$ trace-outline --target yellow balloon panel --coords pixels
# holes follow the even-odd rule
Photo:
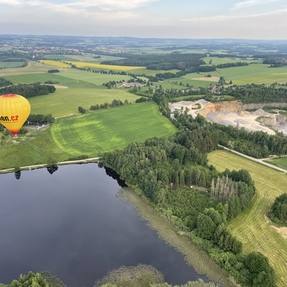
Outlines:
[[[29,101],[25,98],[19,95],[11,94],[6,94],[8,95],[4,95],[0,96],[0,123],[5,127],[13,134],[18,134],[20,130],[28,118],[30,113],[31,109]]]

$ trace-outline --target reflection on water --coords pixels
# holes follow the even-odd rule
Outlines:
[[[59,168],[37,170],[30,172],[16,173],[20,180],[16,180],[14,174],[0,175],[0,228],[1,232],[0,241],[0,282],[6,283],[17,277],[21,273],[31,271],[45,271],[53,273],[59,277],[70,287],[92,287],[95,281],[102,278],[106,273],[123,265],[129,266],[141,264],[152,265],[163,273],[167,281],[171,283],[181,283],[191,280],[202,278],[195,270],[186,264],[182,255],[162,241],[154,231],[149,228],[145,221],[138,216],[134,207],[120,198],[118,194],[121,188],[115,179],[106,175],[105,169],[101,168],[94,164],[86,165],[72,165]],[[116,178],[116,174],[107,168],[106,172]]]

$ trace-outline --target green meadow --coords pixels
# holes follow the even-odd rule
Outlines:
[[[10,81],[14,84],[25,84],[38,83],[36,82],[42,83],[51,82],[65,86],[72,87],[78,86],[85,87],[93,87],[93,85],[91,85],[87,82],[78,80],[76,81],[66,77],[63,77],[61,73],[55,73],[57,74],[49,73],[37,73],[33,74],[23,74],[17,75],[7,76],[4,78]]]
[[[124,101],[134,102],[138,97],[130,93],[126,90],[118,89],[90,88],[57,88],[56,92],[52,94],[30,98],[30,102],[32,107],[32,114],[51,114],[56,117],[60,117],[74,114],[78,114],[78,107],[81,106],[87,109],[92,105],[107,103],[111,103],[115,99],[119,100]]]
[[[200,74],[191,73],[181,77],[172,79],[165,80],[160,82],[160,84],[163,88],[168,89],[182,89],[186,87],[186,85],[189,85],[196,88],[201,87],[202,87],[206,88],[210,86],[210,84],[214,83],[215,81],[213,78],[209,79]]]
[[[24,166],[36,164],[56,162],[84,156],[92,157],[99,156],[104,153],[112,150],[121,149],[133,142],[142,142],[151,137],[163,137],[172,135],[176,130],[169,120],[161,115],[156,104],[146,103],[144,104],[135,104],[93,112],[75,117],[59,119],[48,129],[34,133],[29,136],[23,136],[16,141],[12,140],[8,143],[1,145],[0,154],[0,169],[6,168]]]
[[[268,160],[265,161],[274,165],[287,170],[287,157],[282,157],[280,158],[276,158]]]
[[[37,62],[29,62],[27,66],[23,67],[10,68],[4,69],[0,69],[0,77],[5,77],[12,75],[19,75],[35,73],[47,73],[49,69],[51,69],[52,68],[48,66]]]
[[[167,119],[161,116],[156,105],[152,104],[138,104],[136,105],[129,105],[122,107],[93,112],[88,115],[62,119],[57,124],[52,127],[51,132],[53,138],[56,143],[63,151],[73,155],[79,155],[83,154],[93,155],[97,155],[116,149],[120,149],[132,142],[141,142],[150,137],[160,137],[173,134],[175,129]]]
[[[217,65],[231,63],[243,62],[247,62],[249,63],[253,61],[253,60],[249,58],[245,58],[227,57],[220,57],[210,56],[208,57],[204,57],[203,59],[207,65]]]
[[[224,69],[219,69],[215,72],[211,73],[203,73],[202,75],[210,74],[218,77],[222,76],[228,81],[232,80],[234,84],[249,84],[253,83],[258,84],[271,84],[276,82],[281,83],[287,83],[287,66],[275,68],[270,68],[269,65],[259,64],[251,64],[247,66],[226,68]]]
[[[127,81],[133,78],[130,78],[132,77],[126,75],[108,74],[104,74],[88,72],[71,69],[70,70],[64,71],[60,73],[60,76],[62,76],[69,79],[72,79],[74,82],[81,81],[87,82],[95,85],[100,86],[110,81]]]
[[[131,76],[121,75],[105,74],[88,72],[71,69],[56,73],[45,73],[25,74],[5,76],[6,79],[16,84],[26,84],[38,82],[44,83],[49,82],[56,84],[56,92],[52,94],[30,98],[30,102],[32,107],[32,113],[37,114],[51,114],[56,117],[59,117],[78,113],[78,107],[82,106],[88,109],[91,105],[107,103],[111,103],[115,99],[125,101],[134,102],[138,97],[124,89],[108,89],[103,86],[104,83],[111,81],[122,81],[131,79]]]
[[[20,61],[10,62],[0,61],[0,69],[15,68],[20,67],[25,63]]]
[[[249,171],[255,183],[256,189],[256,195],[250,208],[235,218],[231,223],[229,227],[232,232],[243,244],[244,252],[258,251],[265,255],[269,260],[276,273],[278,287],[285,287],[287,280],[287,241],[282,234],[276,231],[266,216],[270,208],[276,197],[286,192],[287,180],[287,175],[267,167],[244,158],[225,151],[215,151],[208,155],[209,163],[216,167],[220,172],[227,168],[231,170],[236,169],[244,169]]]
[[[69,69],[58,73],[43,73],[33,74],[15,75],[4,77],[8,80],[16,84],[25,84],[39,82],[43,83],[51,81],[52,82],[71,87],[76,86],[85,86],[89,87],[96,86],[101,86],[105,83],[112,81],[119,81],[128,80],[132,78],[130,76],[122,75],[105,74],[88,72],[73,69]]]

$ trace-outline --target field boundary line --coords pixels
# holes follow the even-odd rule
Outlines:
[[[263,165],[267,167],[281,172],[285,174],[287,174],[287,170],[284,169],[271,164],[266,162],[262,159],[257,159],[253,157],[247,155],[239,152],[235,150],[231,149],[219,144],[218,147],[220,147],[220,148],[245,158],[257,163]]]

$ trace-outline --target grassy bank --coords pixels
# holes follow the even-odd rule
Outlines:
[[[47,130],[39,131],[26,136],[22,136],[17,140],[10,139],[7,143],[2,143],[0,151],[0,169],[46,163],[64,161],[84,156],[91,157],[95,157],[100,155],[105,152],[123,148],[133,142],[142,142],[151,137],[162,137],[172,135],[176,130],[174,126],[164,117],[160,114],[156,105],[149,103],[145,104],[130,105],[98,111],[76,117],[60,119]]]
[[[286,286],[287,276],[287,242],[281,234],[276,231],[267,218],[266,215],[275,198],[286,191],[287,181],[287,176],[279,172],[236,155],[225,151],[217,151],[209,154],[209,162],[222,172],[225,168],[234,169],[245,169],[249,171],[255,182],[257,193],[251,208],[239,215],[236,219],[232,221],[229,227],[235,236],[242,241],[245,252],[258,251],[268,257],[272,266],[276,272],[277,282],[277,286],[282,287]]]
[[[122,193],[122,197],[129,201],[129,202],[135,206],[141,216],[147,221],[151,228],[155,230],[159,235],[162,239],[175,248],[185,257],[186,262],[195,268],[198,273],[207,275],[208,278],[212,281],[220,283],[220,285],[227,287],[231,287],[236,286],[228,278],[228,274],[225,272],[209,258],[207,254],[194,245],[188,238],[184,236],[179,234],[175,228],[163,217],[156,211],[150,205],[143,197],[139,195],[135,192],[128,189],[124,189]]]

